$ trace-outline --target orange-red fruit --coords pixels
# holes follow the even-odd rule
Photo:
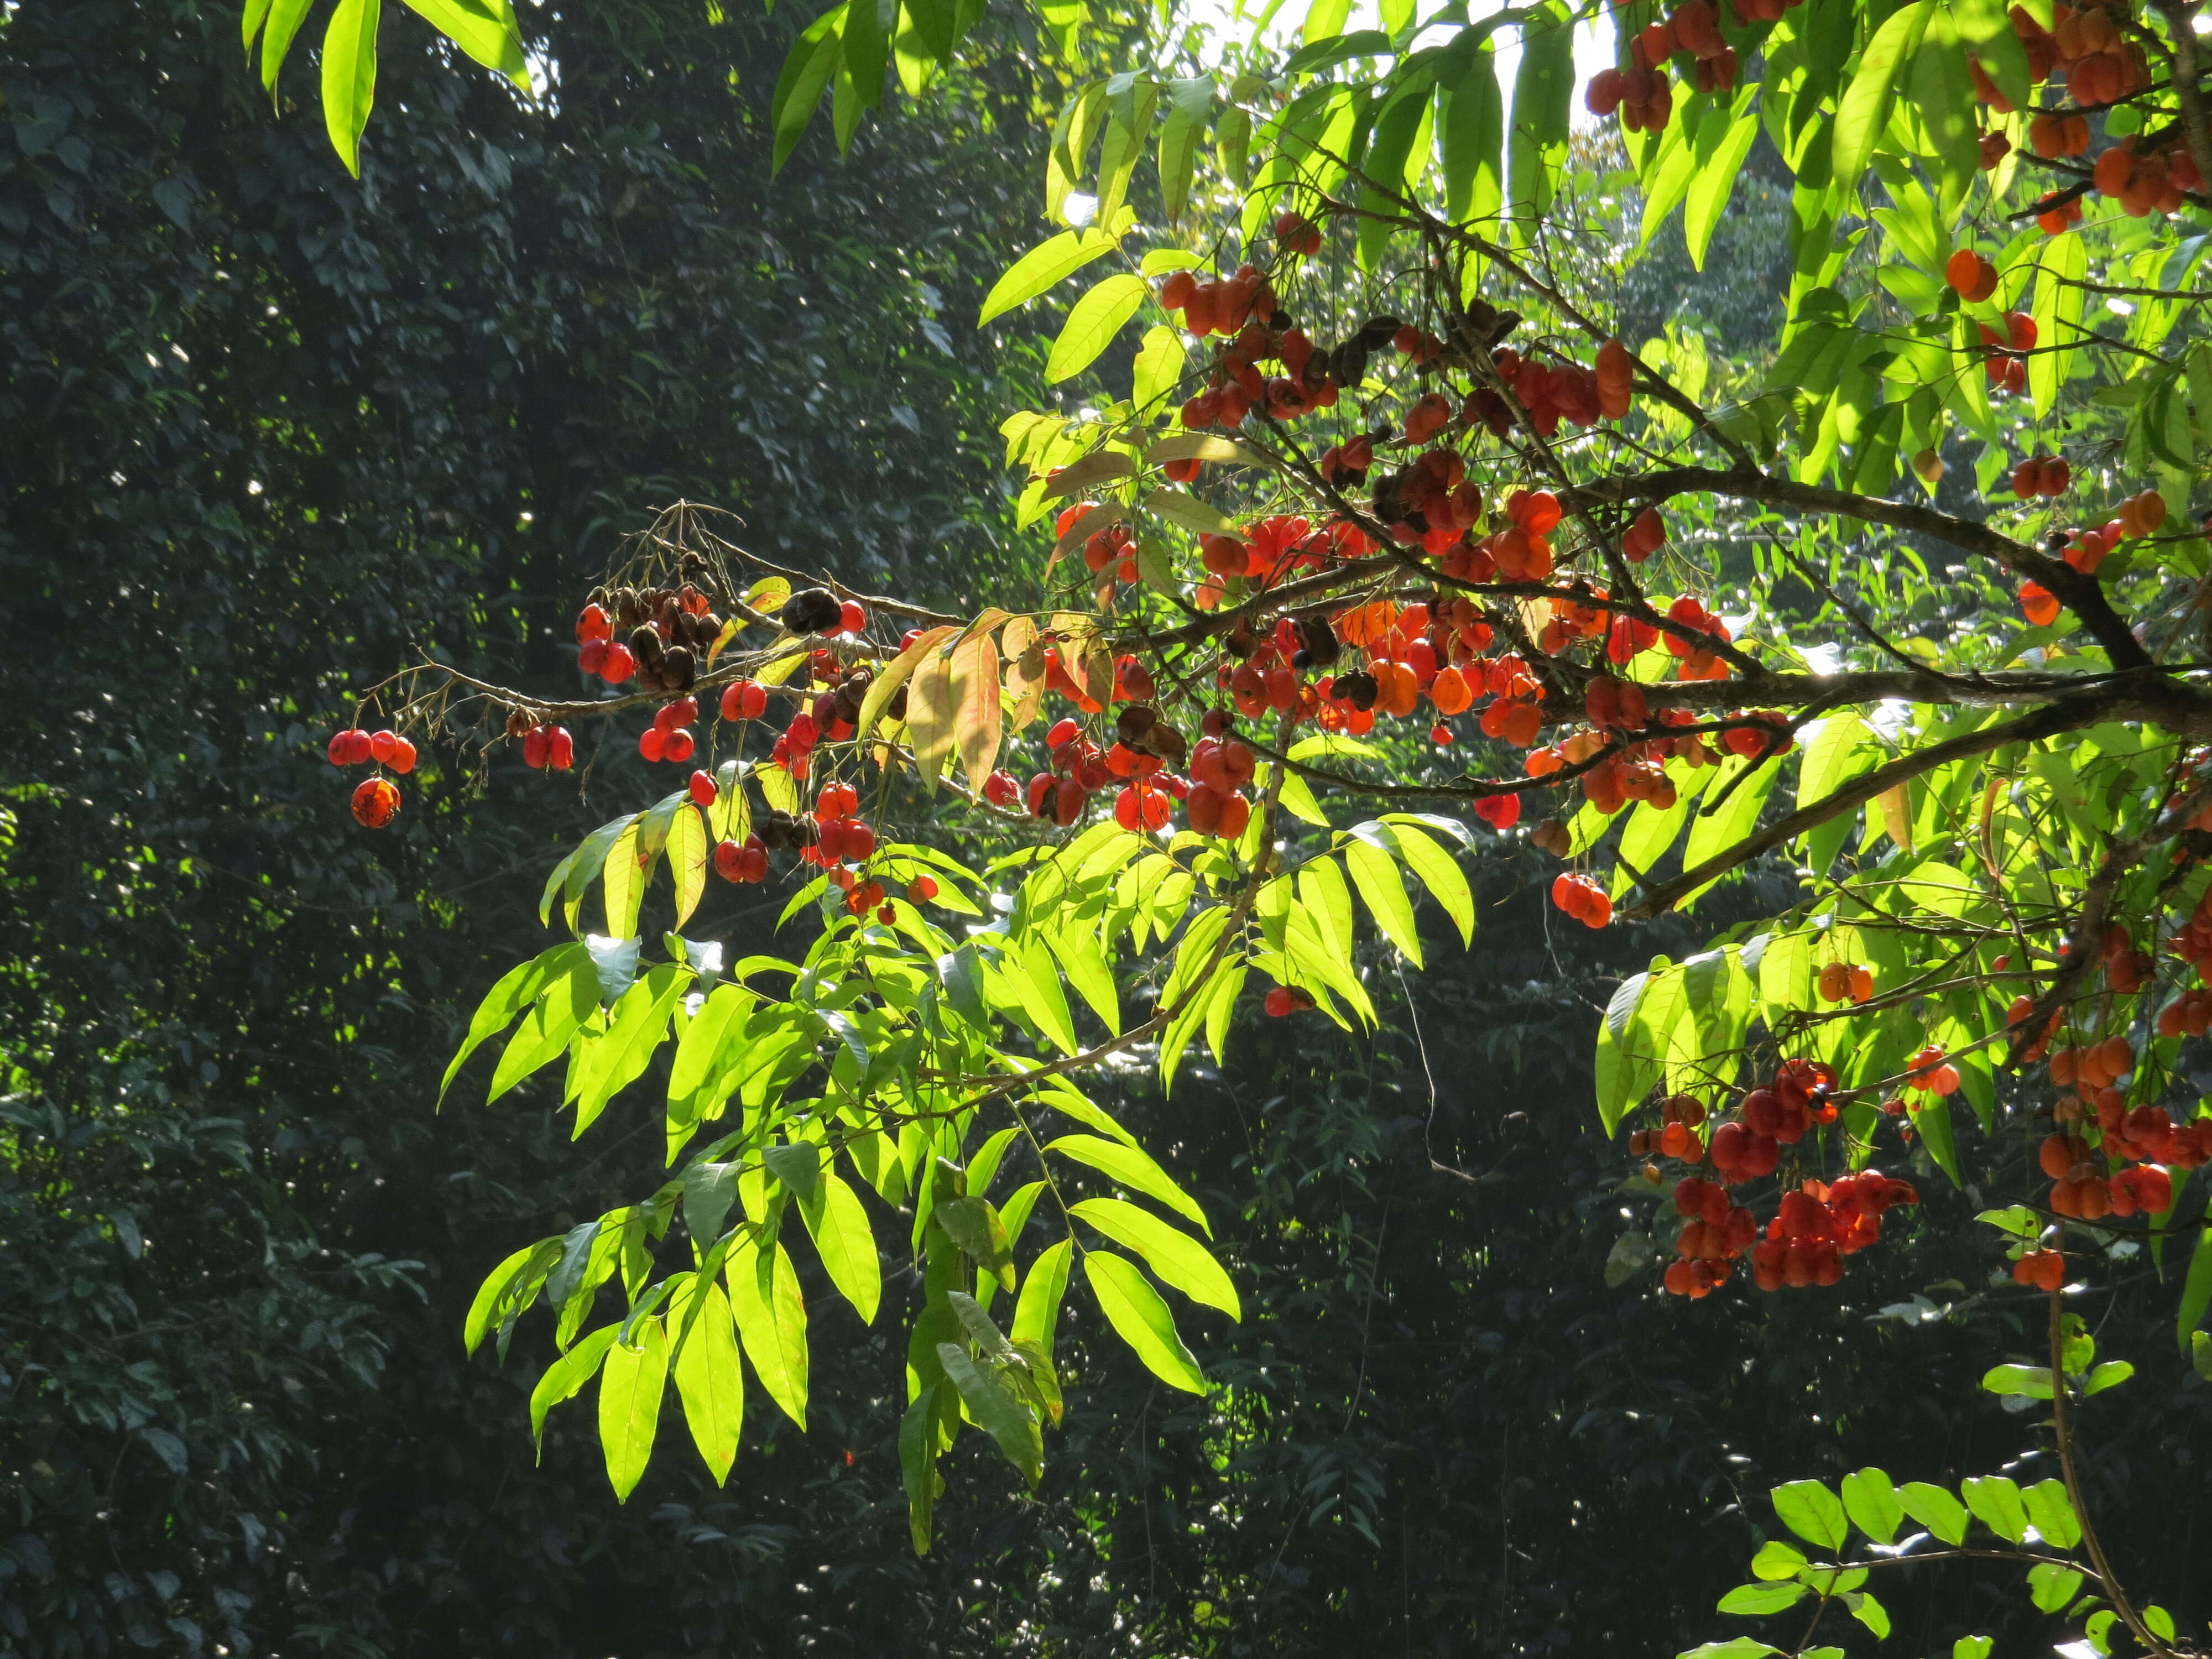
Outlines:
[[[712,775],[703,770],[695,770],[688,782],[688,791],[690,799],[701,808],[711,807],[716,799],[717,792],[715,781]]]
[[[915,878],[908,885],[907,895],[910,901],[917,905],[929,902],[934,900],[939,890],[938,883],[933,878],[926,873]]]
[[[350,804],[353,815],[359,823],[367,828],[380,829],[389,823],[399,810],[400,795],[397,787],[387,779],[380,777],[365,780],[353,793]]]
[[[337,732],[330,741],[326,750],[327,757],[333,766],[346,767],[365,763],[372,757],[372,739],[367,732],[355,727]]]

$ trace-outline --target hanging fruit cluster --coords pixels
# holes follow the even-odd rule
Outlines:
[[[1912,1185],[1867,1168],[1829,1182],[1804,1177],[1785,1186],[1776,1212],[1761,1230],[1752,1210],[1735,1202],[1731,1190],[1776,1173],[1786,1148],[1838,1121],[1835,1075],[1826,1065],[1800,1058],[1783,1061],[1768,1085],[1746,1092],[1731,1115],[1706,1129],[1706,1109],[1695,1097],[1675,1094],[1662,1103],[1661,1128],[1634,1130],[1628,1143],[1631,1154],[1662,1156],[1701,1171],[1679,1179],[1674,1194],[1676,1213],[1686,1219],[1676,1242],[1677,1259],[1663,1277],[1668,1292],[1702,1298],[1727,1280],[1736,1261],[1749,1254],[1755,1283],[1760,1290],[1834,1285],[1841,1277],[1843,1258],[1880,1241],[1882,1215],[1893,1206],[1918,1203]]]
[[[325,751],[331,764],[342,769],[372,763],[403,775],[412,771],[418,755],[413,742],[389,728],[372,733],[359,728],[347,728],[332,735]],[[356,787],[349,800],[352,815],[364,827],[379,830],[390,824],[401,807],[399,788],[387,777],[378,775],[367,779]]]

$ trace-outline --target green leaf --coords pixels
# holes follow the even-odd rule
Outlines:
[[[823,1149],[809,1141],[763,1146],[761,1161],[769,1172],[804,1202],[819,1194],[823,1176]]]
[[[1114,1241],[1136,1251],[1158,1278],[1200,1303],[1214,1307],[1241,1321],[1241,1303],[1229,1275],[1202,1244],[1133,1204],[1115,1199],[1084,1199],[1069,1206],[1070,1214],[1081,1218]]]
[[[704,891],[709,847],[705,820],[698,807],[688,801],[679,807],[671,823],[666,852],[675,890],[675,927],[680,929],[694,912]]]
[[[741,1230],[728,1255],[725,1267],[730,1302],[745,1354],[771,1398],[803,1431],[805,1426],[809,1361],[805,1310],[792,1261],[780,1243],[763,1252],[750,1236]]]
[[[1975,92],[1970,77],[1969,62],[1949,12],[1941,10],[1930,15],[1903,81],[1917,111],[1927,143],[1919,158],[1939,181],[1941,202],[1947,219],[1954,212],[1979,173]]]
[[[578,1079],[577,1115],[574,1134],[580,1138],[614,1094],[641,1075],[667,1035],[675,1005],[695,976],[689,969],[669,963],[657,967],[629,988],[614,1007],[607,1032],[592,1043]]]
[[[823,1173],[812,1198],[801,1197],[799,1211],[833,1285],[849,1301],[865,1322],[872,1324],[879,1305],[882,1280],[880,1258],[866,1209],[855,1191],[835,1173]]]
[[[975,1419],[991,1437],[1032,1487],[1041,1480],[1042,1455],[1042,1431],[1036,1414],[995,1374],[983,1370],[957,1343],[944,1342],[936,1346],[939,1360]]]
[[[1404,815],[1394,815],[1386,820],[1393,828],[1398,852],[1407,867],[1421,879],[1431,896],[1459,929],[1464,945],[1471,946],[1475,919],[1473,896],[1465,874],[1449,852],[1407,822]]]
[[[2033,1601],[2038,1610],[2049,1614],[2059,1613],[2070,1605],[2085,1578],[2081,1572],[2045,1561],[2031,1567],[2027,1577]]]
[[[1799,1480],[1775,1487],[1771,1495],[1778,1517],[1799,1536],[1832,1553],[1840,1553],[1849,1532],[1844,1509],[1836,1495],[1817,1480]]]
[[[2022,1495],[2029,1522],[2039,1537],[2057,1549],[2072,1549],[2082,1536],[2077,1516],[2063,1482],[2056,1479],[2046,1479],[2025,1490]]]
[[[2087,254],[2083,238],[2078,234],[2045,239],[2040,250],[2039,268],[2030,311],[2038,330],[2040,349],[2028,358],[2028,387],[2038,420],[2048,415],[2070,372],[2082,334],[2080,325],[2083,290],[2079,285],[2087,275]]]
[[[2097,1365],[2089,1374],[2081,1389],[2084,1399],[2128,1381],[2136,1372],[2131,1362],[2112,1361]]]
[[[1769,1614],[1784,1610],[1799,1601],[1809,1590],[1802,1583],[1764,1583],[1744,1584],[1733,1589],[1721,1598],[1716,1609],[1721,1613],[1748,1616]]]
[[[1072,1241],[1062,1237],[1040,1253],[1023,1280],[1012,1328],[1015,1344],[1034,1343],[1048,1354],[1053,1351],[1058,1315],[1068,1279],[1073,1250]]]
[[[1120,237],[1099,225],[1060,233],[1029,251],[1002,274],[987,295],[978,318],[979,327],[1050,289],[1062,280],[1119,246]]]
[[[1143,278],[1127,272],[1108,276],[1087,291],[1071,310],[1048,355],[1044,374],[1048,384],[1055,384],[1082,372],[1100,355],[1148,295]]]
[[[721,1287],[709,1280],[705,1288],[706,1303],[678,1346],[673,1367],[679,1397],[696,1448],[718,1485],[725,1483],[738,1454],[743,1415],[744,1384],[733,1315]],[[672,1306],[670,1318],[678,1317]]]
[[[359,139],[366,126],[374,101],[377,64],[376,37],[380,9],[380,0],[338,0],[325,32],[321,60],[321,92],[327,132],[333,147],[352,175],[359,177]]]
[[[1890,1477],[1880,1468],[1866,1468],[1845,1476],[1840,1483],[1843,1503],[1850,1519],[1878,1544],[1891,1544],[1905,1515]]]
[[[1091,1135],[1066,1135],[1047,1143],[1045,1150],[1097,1168],[1121,1185],[1157,1200],[1195,1223],[1209,1238],[1212,1231],[1201,1208],[1146,1153],[1133,1146]]]
[[[262,34],[263,54],[261,76],[264,89],[274,94],[278,74],[295,35],[311,7],[312,0],[275,0],[267,6],[267,18]],[[254,9],[249,5],[244,21],[250,27]]]
[[[1905,1511],[1936,1538],[1955,1547],[1963,1542],[1967,1522],[1967,1510],[1951,1492],[1942,1487],[1919,1482],[1910,1482],[1899,1488],[1898,1495]]]
[[[1834,122],[1831,151],[1832,177],[1853,185],[1866,173],[1875,149],[1887,128],[1895,91],[1906,67],[1911,63],[1935,9],[1932,0],[1915,0],[1885,20],[1861,53],[1858,66],[1839,106]]]
[[[1891,1624],[1886,1607],[1870,1594],[1860,1591],[1846,1592],[1844,1599],[1851,1614],[1873,1632],[1878,1639],[1886,1639],[1891,1632]]]
[[[1135,358],[1133,371],[1132,404],[1139,420],[1149,420],[1155,407],[1168,401],[1177,386],[1187,365],[1187,352],[1178,331],[1164,325],[1156,325],[1147,330]]]
[[[1079,917],[1070,917],[1042,934],[1069,985],[1073,986],[1113,1035],[1121,1035],[1121,1014],[1115,982],[1094,925]]]
[[[2019,1544],[2024,1537],[2027,1524],[2027,1511],[2017,1484],[2003,1476],[1970,1477],[1961,1482],[1960,1491],[1970,1510],[1992,1531],[2009,1543]]]
[[[1144,509],[1197,534],[1237,535],[1240,530],[1236,521],[1197,498],[1178,489],[1163,487],[1150,490],[1142,500]]]
[[[1167,82],[1170,112],[1162,126],[1158,151],[1158,168],[1165,219],[1171,223],[1181,217],[1187,201],[1199,139],[1213,100],[1213,77],[1209,74]]]
[[[1012,1257],[1012,1242],[994,1206],[981,1198],[963,1196],[939,1200],[933,1213],[961,1250],[975,1261],[980,1267],[996,1276],[1006,1289],[1013,1290],[1015,1279]]]
[[[599,1007],[598,981],[588,957],[571,960],[564,972],[551,982],[503,1050],[486,1097],[489,1104],[520,1084],[524,1079],[564,1054],[576,1030]]]
[[[1180,1338],[1166,1304],[1133,1262],[1106,1251],[1088,1251],[1083,1257],[1084,1273],[1109,1323],[1156,1376],[1175,1388],[1203,1395],[1207,1390],[1204,1377],[1195,1360]]]
[[[2212,1197],[2208,1197],[2205,1216],[2208,1224],[2199,1230],[2191,1258],[2177,1311],[2177,1338],[2185,1350],[2191,1350],[2195,1343],[2205,1334],[2198,1330],[2212,1304]]]
[[[501,0],[404,0],[406,3],[477,63],[501,74],[518,87],[527,88],[529,82],[519,27],[511,7]]]
[[[1486,37],[1441,72],[1437,93],[1437,133],[1448,215],[1455,224],[1486,222],[1494,218],[1503,203],[1504,111],[1492,42]]]
[[[518,965],[498,981],[477,1008],[464,1042],[446,1070],[438,1096],[441,1101],[460,1068],[475,1051],[537,1000],[553,981],[589,960],[581,945],[572,943],[555,946],[527,963]]]
[[[1784,1540],[1770,1540],[1762,1545],[1750,1564],[1754,1577],[1768,1583],[1793,1578],[1808,1565],[1808,1559],[1802,1551]]]
[[[608,1349],[603,1364],[599,1400],[599,1427],[606,1469],[618,1502],[625,1502],[647,1466],[655,1437],[668,1364],[665,1334],[658,1316],[640,1320],[631,1330],[635,1346],[614,1345]]]
[[[2002,1395],[2047,1400],[2053,1398],[2052,1377],[2049,1367],[2008,1364],[1992,1367],[1981,1379],[1981,1386],[1990,1392]]]
[[[540,1247],[534,1245],[518,1249],[503,1261],[483,1280],[465,1320],[463,1337],[465,1354],[472,1354],[489,1331],[500,1300]]]
[[[544,1422],[551,1407],[575,1395],[597,1371],[620,1332],[619,1324],[610,1324],[589,1334],[548,1367],[532,1392],[530,1405],[532,1431],[538,1455],[542,1462]]]
[[[779,173],[804,132],[814,110],[842,58],[841,31],[847,8],[842,3],[822,14],[802,33],[787,54],[771,97],[770,118],[775,137],[771,173]]]
[[[1760,123],[1751,108],[1759,89],[1755,82],[1737,88],[1733,105],[1715,104],[1700,125],[1698,147],[1701,158],[1686,191],[1684,219],[1684,235],[1694,265],[1701,271],[1710,240],[1729,203]],[[1709,145],[1705,129],[1717,129]]]
[[[1414,915],[1395,860],[1385,851],[1364,839],[1354,838],[1343,849],[1344,862],[1353,883],[1383,934],[1417,968],[1423,964]]]

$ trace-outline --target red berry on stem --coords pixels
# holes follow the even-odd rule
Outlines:
[[[695,770],[688,782],[688,791],[690,799],[702,808],[711,806],[716,799],[717,787],[713,775],[705,770]]]
[[[399,810],[400,796],[397,787],[386,779],[378,777],[364,781],[355,791],[351,799],[351,811],[356,820],[365,827],[377,830],[388,824]]]

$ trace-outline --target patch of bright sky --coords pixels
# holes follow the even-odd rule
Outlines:
[[[1216,46],[1225,36],[1239,36],[1249,25],[1245,20],[1264,9],[1264,3],[1238,4],[1237,0],[1182,0],[1176,10],[1182,21],[1203,25]],[[1615,61],[1614,32],[1609,15],[1577,24],[1575,46],[1577,84]],[[1268,25],[1266,40],[1285,52],[1295,46],[1302,34],[1307,7],[1288,0]],[[1521,55],[1517,30],[1503,30],[1496,36],[1500,86],[1510,92]],[[1355,0],[1344,29],[1346,33],[1380,27],[1376,0]],[[1455,26],[1442,25],[1425,31],[1413,40],[1416,46],[1443,43],[1455,32]],[[1468,15],[1475,21],[1506,8],[1489,0],[1468,0]]]
[[[1241,39],[1265,7],[1265,0],[1164,0],[1176,25],[1197,28],[1198,54],[1201,61],[1218,68],[1225,41]],[[1614,65],[1616,51],[1614,30],[1609,15],[1577,23],[1574,46],[1577,85],[1580,87],[1599,70]],[[1299,44],[1309,6],[1285,0],[1257,43],[1273,50],[1266,54],[1278,63]],[[1504,29],[1494,35],[1498,83],[1509,103],[1522,54],[1518,30]],[[1354,0],[1343,33],[1380,27],[1377,0]],[[1066,222],[1078,226],[1088,223],[1096,198],[1079,191],[1067,198]],[[1456,32],[1456,25],[1437,25],[1414,36],[1413,46],[1443,44]],[[1505,9],[1504,0],[1468,0],[1468,14],[1474,21]],[[1580,114],[1579,97],[1572,106]]]

